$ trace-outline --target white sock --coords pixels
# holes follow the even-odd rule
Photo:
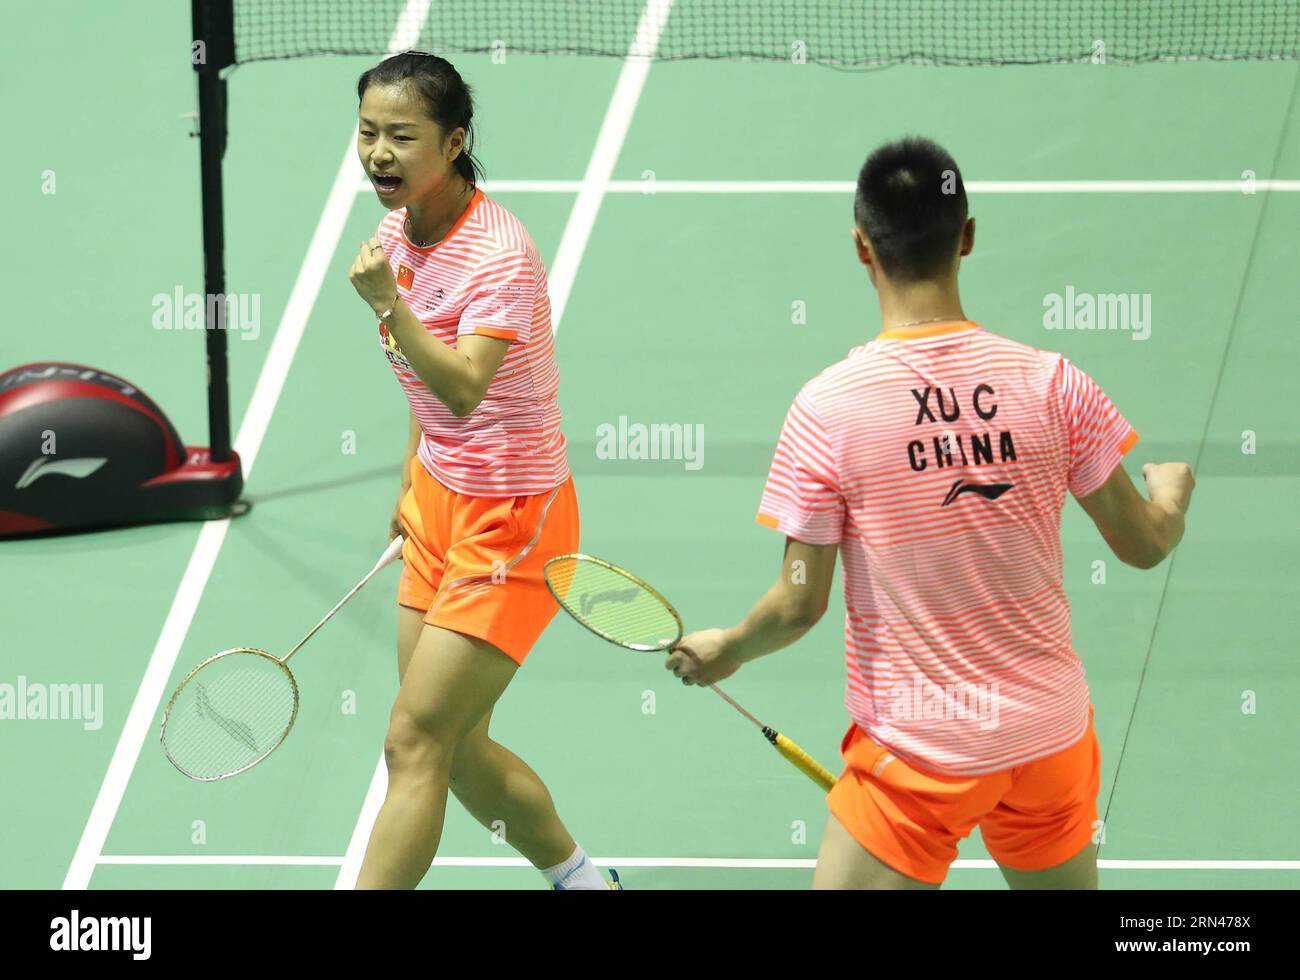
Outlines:
[[[551,868],[541,870],[543,875],[551,886],[558,886],[559,890],[608,890],[608,884],[590,860],[582,848],[578,846],[570,857],[562,863]]]

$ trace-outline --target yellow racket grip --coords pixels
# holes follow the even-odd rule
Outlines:
[[[837,780],[834,775],[810,756],[796,743],[782,734],[767,729],[763,732],[779,753],[825,790],[829,792]]]

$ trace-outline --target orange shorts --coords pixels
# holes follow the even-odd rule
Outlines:
[[[402,553],[404,568],[399,584],[398,603],[425,613],[423,622],[488,641],[520,665],[559,608],[545,584],[542,573],[545,562],[552,557],[578,550],[579,522],[576,494],[572,478],[550,491],[539,494],[490,498],[469,496],[449,489],[431,475],[417,457],[411,458],[411,485],[398,510],[407,537]]]
[[[957,843],[979,825],[988,852],[1000,865],[1029,872],[1057,866],[1076,855],[1093,840],[1100,783],[1100,749],[1093,727],[1091,706],[1088,727],[1082,739],[1058,753],[1009,770],[977,776],[948,776],[918,770],[899,759],[852,724],[841,745],[847,768],[830,792],[827,803],[833,815],[866,850],[888,866],[913,879],[939,885],[957,854]]]

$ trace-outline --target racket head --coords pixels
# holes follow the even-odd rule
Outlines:
[[[548,588],[561,607],[580,624],[603,639],[629,650],[652,652],[670,649],[681,639],[683,631],[681,616],[664,596],[638,576],[612,563],[586,554],[574,553],[554,557],[545,564],[543,574]]]
[[[175,690],[164,713],[160,738],[167,758],[183,775],[198,781],[213,781],[240,774],[266,758],[283,742],[296,719],[300,693],[292,673],[282,660],[258,648],[231,648],[208,658],[192,669]]]

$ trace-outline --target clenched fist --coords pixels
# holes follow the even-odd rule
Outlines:
[[[740,665],[728,656],[726,650],[725,631],[721,629],[708,629],[691,633],[681,639],[668,654],[665,667],[687,685],[710,685],[731,676],[739,669]]]
[[[1185,463],[1146,463],[1142,471],[1150,496],[1153,501],[1159,496],[1164,496],[1173,501],[1181,512],[1186,513],[1195,484],[1195,480],[1189,465]]]
[[[357,292],[378,315],[395,303],[397,294],[396,284],[390,265],[377,237],[361,243],[359,253],[349,272],[349,278]]]

